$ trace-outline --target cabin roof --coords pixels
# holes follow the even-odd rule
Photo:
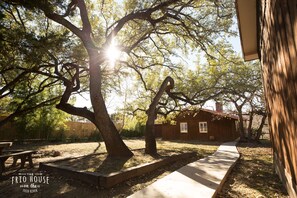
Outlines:
[[[200,108],[202,109],[192,109],[194,110],[187,109],[180,112],[177,117],[182,117],[188,115],[193,116],[191,117],[196,117],[197,114],[201,111],[206,112],[211,114],[215,117],[220,118],[224,118],[236,120],[240,119],[238,117],[238,116],[231,114],[229,114],[221,112]]]

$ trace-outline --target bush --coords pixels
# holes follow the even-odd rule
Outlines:
[[[142,122],[140,122],[137,118],[133,117],[132,119],[127,119],[124,127],[120,133],[122,137],[142,137],[144,136],[145,126]]]
[[[50,141],[60,141],[65,142],[66,140],[65,130],[61,130],[57,131],[52,134],[52,137],[50,137]]]
[[[80,140],[80,138],[75,134],[70,135],[67,139],[67,142],[79,142]]]
[[[130,130],[123,129],[120,134],[121,134],[122,137],[141,137],[145,134],[144,133],[140,131]]]
[[[97,141],[102,141],[102,138],[98,130],[96,130],[88,136],[88,141],[94,141],[99,142]]]
[[[121,132],[121,136],[126,137],[142,137],[144,136],[145,126],[139,123],[137,123],[134,128],[135,129],[123,129]]]
[[[53,140],[51,139],[63,140],[64,136],[63,131],[68,127],[64,123],[67,117],[66,113],[62,112],[58,110],[55,107],[51,106],[49,107],[45,107],[39,108],[22,116],[15,118],[14,123],[17,133],[17,139],[23,140],[28,139],[42,139]]]

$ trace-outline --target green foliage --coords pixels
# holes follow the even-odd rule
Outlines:
[[[53,57],[62,62],[66,59],[69,61],[75,61],[82,65],[86,64],[84,58],[86,55],[85,49],[74,40],[74,42],[68,42],[71,36],[68,30],[64,28],[58,27],[41,13],[36,10],[33,12],[29,12],[23,8],[3,2],[0,5],[0,69],[0,113],[4,113],[7,115],[24,116],[16,118],[19,127],[24,132],[20,132],[20,137],[26,136],[30,137],[43,136],[48,139],[52,131],[58,130],[59,126],[63,129],[63,124],[59,123],[60,115],[54,108],[63,92],[63,86],[54,73],[56,68],[53,62]],[[86,77],[81,77],[81,86],[83,90],[85,89]],[[59,1],[56,5],[61,4],[61,8],[65,8],[67,2]],[[24,2],[25,6],[34,7],[30,2]],[[65,72],[63,76],[67,77],[74,74]],[[33,111],[41,106],[41,110]],[[25,131],[29,132],[25,136]]]
[[[146,127],[142,125],[142,127],[135,130],[131,130],[123,129],[120,134],[121,134],[122,137],[130,137],[128,138],[135,137],[143,137],[144,135],[144,127]]]
[[[90,134],[87,139],[89,140],[87,141],[96,141],[94,142],[102,141],[102,138],[98,130],[96,130]]]
[[[81,139],[78,135],[74,134],[70,135],[66,140],[68,142],[77,142],[81,141]]]
[[[66,137],[65,130],[58,130],[60,131],[55,131],[51,136],[50,141],[57,142],[66,142],[67,137],[66,139]]]
[[[67,133],[65,129],[57,131],[54,131],[51,135],[51,139],[50,137],[49,141],[60,142],[87,142],[85,141],[95,142],[102,141],[102,139],[101,135],[98,130],[93,131],[89,136],[85,137],[79,137],[78,135],[74,134],[73,134],[68,137],[66,136],[66,132]]]
[[[126,137],[142,137],[144,136],[145,124],[135,117],[134,117],[130,119],[127,119],[125,124],[121,132],[120,131],[121,136]]]
[[[63,112],[62,112],[51,106],[52,107],[43,107],[15,119],[15,125],[17,129],[18,135],[18,139],[48,139],[46,140],[55,139],[64,139],[64,132],[66,129],[66,125],[63,123],[66,121],[67,115]]]
[[[66,45],[68,32],[52,28],[49,21],[47,20],[38,12],[34,13],[27,12],[22,8],[2,2],[0,4],[0,12],[1,14],[0,21],[0,96],[1,112],[18,116],[29,113],[37,107],[51,105],[55,104],[62,92],[60,84],[56,79],[46,75],[39,75],[53,72],[54,68],[47,64],[50,58],[49,53],[54,52],[58,49],[63,49]],[[27,125],[28,129],[32,127],[27,124],[20,121],[19,125]],[[28,118],[21,118],[25,120]]]

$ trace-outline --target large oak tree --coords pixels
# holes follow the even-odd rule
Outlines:
[[[216,42],[221,33],[230,33],[230,27],[232,23],[233,9],[233,2],[228,0],[221,1],[213,0],[152,0],[140,1],[130,0],[121,2],[125,6],[118,6],[116,2],[110,1],[98,1],[70,0],[66,1],[56,0],[33,0],[29,1],[15,0],[7,1],[1,6],[11,5],[22,9],[21,14],[25,18],[27,12],[32,13],[32,23],[36,22],[35,14],[43,14],[45,18],[55,22],[52,27],[65,29],[72,34],[68,41],[83,49],[82,53],[85,53],[85,62],[76,60],[72,57],[63,56],[62,60],[63,47],[47,54],[51,60],[49,65],[54,69],[48,71],[49,75],[62,82],[65,88],[57,107],[70,114],[84,117],[94,123],[99,130],[106,145],[107,151],[110,156],[132,156],[131,152],[122,140],[108,113],[104,96],[104,85],[119,73],[134,71],[138,75],[146,90],[145,76],[151,72],[158,72],[158,67],[166,67],[172,72],[176,66],[171,58],[199,49],[208,55],[208,46],[216,47]],[[165,78],[159,90],[152,90],[156,95],[147,111],[149,119],[147,124],[146,141],[147,152],[152,153],[156,152],[152,126],[155,115],[155,110],[160,98],[164,91],[177,99],[183,99],[178,92],[173,92],[174,80],[170,77]],[[82,81],[87,79],[92,107],[92,111],[86,108],[78,108],[68,102],[71,96],[82,89]],[[106,53],[113,44],[121,51],[121,56],[116,62],[117,66],[112,74],[109,68],[111,64]],[[36,38],[40,32],[35,31]]]

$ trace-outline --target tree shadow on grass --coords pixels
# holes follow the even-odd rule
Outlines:
[[[269,193],[274,192],[285,194],[287,194],[287,193],[278,177],[274,171],[273,164],[261,159],[257,159],[255,160],[246,160],[245,164],[245,168],[250,169],[250,172],[248,173],[245,181],[246,185],[261,192],[261,194],[266,195],[272,196],[274,195]]]
[[[122,170],[125,164],[131,157],[109,157],[107,156],[103,162],[97,167],[95,171],[98,172],[105,172],[103,173],[108,174]]]
[[[275,197],[275,194],[283,196],[287,196],[287,193],[281,182],[276,174],[275,174],[272,161],[268,158],[266,153],[258,150],[255,144],[252,150],[249,146],[248,150],[242,150],[242,155],[238,161],[230,174],[226,180],[222,190],[217,197],[237,197],[248,196],[240,193],[252,193],[248,195],[253,197],[253,193],[258,192],[268,197]],[[240,143],[241,149],[247,149],[248,146],[244,145],[242,147],[242,143]],[[250,189],[254,189],[251,192]]]
[[[139,156],[144,156],[146,155],[151,157],[153,161],[161,158],[167,157],[166,152],[162,152],[161,154],[157,154],[151,155],[145,154],[143,148],[142,150],[140,155],[138,152],[138,157],[136,153],[133,154],[136,154],[131,157],[108,157],[108,155],[98,167],[95,171],[98,172],[102,172],[105,174],[109,174],[115,172],[121,171],[122,170],[126,168],[124,167],[134,167],[147,162],[140,162],[135,158],[139,158]],[[141,149],[137,149],[139,153],[139,151]]]
[[[98,142],[98,146],[94,149],[93,153],[96,153],[99,149],[101,146],[101,142]]]
[[[269,141],[271,140],[260,140],[259,142],[255,141],[249,142],[239,142],[237,145],[237,147],[250,148],[260,148],[258,147],[265,148],[271,148],[272,146],[271,142]]]

